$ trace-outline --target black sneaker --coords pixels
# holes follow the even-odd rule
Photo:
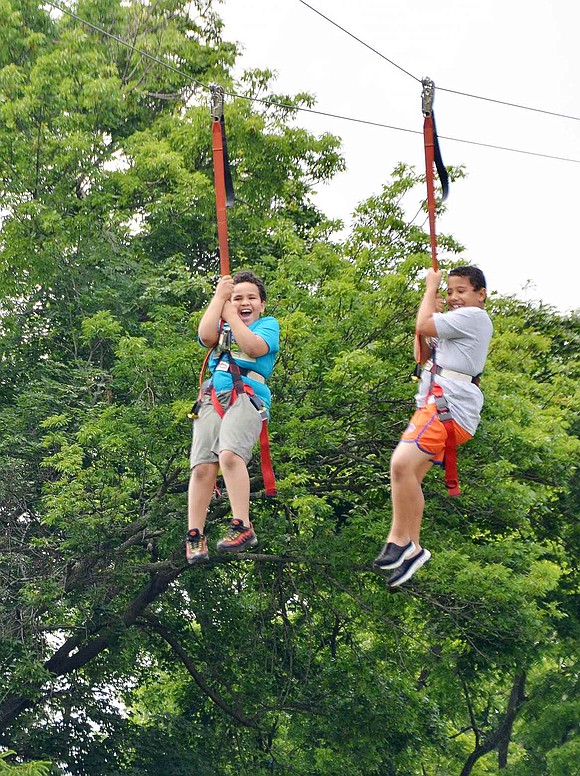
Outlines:
[[[405,582],[412,577],[415,572],[431,558],[431,554],[427,549],[422,549],[421,552],[413,557],[407,559],[391,574],[387,580],[387,587],[397,587]]]
[[[413,541],[409,541],[405,546],[400,546],[392,542],[386,543],[378,556],[374,561],[374,565],[379,568],[385,570],[398,568],[407,558],[415,552],[416,547]]]
[[[230,523],[230,528],[228,534],[216,544],[218,552],[237,552],[250,547],[256,546],[258,542],[257,537],[253,529],[253,525],[245,526],[242,520],[237,518],[233,518]]]

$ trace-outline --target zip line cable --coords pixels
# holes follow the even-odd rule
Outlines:
[[[527,106],[519,104],[473,94],[452,89],[443,87],[437,87],[439,91],[441,91],[469,98],[493,103],[519,109],[537,113],[575,121],[580,121],[580,117],[560,113],[534,107]]]
[[[412,134],[423,135],[422,131],[354,117],[323,111],[262,98],[250,97],[233,92],[224,90],[224,95],[267,106],[302,112],[355,123]],[[206,90],[210,92],[210,86],[197,79],[180,69],[111,33],[81,17],[64,7],[50,0],[46,0],[46,4],[65,14],[96,32],[114,40],[118,43],[136,53],[164,67]],[[580,164],[580,159],[560,156],[497,145],[482,142],[439,135],[440,139],[497,150],[571,163]]]
[[[330,23],[358,42],[407,75],[421,84],[421,79],[417,77],[389,58],[343,27],[303,0],[298,0],[304,5]]]
[[[544,114],[575,121],[580,121],[580,117],[528,106],[469,93],[439,86],[436,88],[441,91],[473,99],[490,102],[497,104],[528,111]],[[401,66],[380,52],[327,16],[304,0],[297,0],[303,5],[346,34],[416,81],[421,82],[421,80]]]
[[[111,33],[83,18],[66,8],[50,0],[46,0],[46,4],[97,32],[106,36],[137,53],[185,78],[209,91],[209,86],[187,74],[175,67],[142,49],[136,47],[119,37]]]

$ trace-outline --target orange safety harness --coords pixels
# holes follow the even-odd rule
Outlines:
[[[422,110],[424,117],[423,131],[426,169],[427,201],[432,265],[433,271],[438,271],[437,247],[435,223],[436,207],[434,180],[434,166],[437,170],[442,186],[442,202],[447,198],[449,182],[447,172],[442,160],[437,136],[433,106],[435,85],[428,77],[422,80]],[[433,350],[432,357],[433,362],[429,392],[434,398],[439,420],[444,424],[446,435],[444,458],[445,478],[446,487],[450,496],[456,496],[460,494],[457,470],[457,448],[454,423],[442,388],[434,379],[438,369],[435,360],[435,350]],[[418,378],[422,370],[421,364],[417,364],[415,374]],[[416,337],[416,351],[420,354],[418,331]]]
[[[227,222],[227,207],[232,206],[235,200],[227,150],[224,113],[224,92],[222,87],[212,84],[210,88],[211,95],[212,141],[220,269],[222,277],[230,273]],[[230,403],[230,407],[241,394],[247,394],[252,404],[261,415],[262,425],[260,436],[261,468],[266,495],[273,496],[277,492],[271,458],[267,425],[268,421],[268,412],[252,387],[243,381],[242,376],[250,371],[239,367],[231,354],[231,342],[221,322],[220,327],[220,339],[218,345],[218,366],[224,359],[233,381],[233,387]],[[208,350],[200,372],[198,397],[189,415],[189,419],[196,419],[204,396],[210,395],[213,407],[223,419],[226,412],[219,401],[211,380],[204,381],[205,372],[214,349]]]

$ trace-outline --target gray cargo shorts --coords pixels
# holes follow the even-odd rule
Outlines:
[[[217,463],[221,450],[229,450],[239,455],[247,465],[251,459],[253,449],[261,433],[262,421],[260,414],[252,404],[247,394],[239,395],[233,405],[229,406],[231,391],[218,393],[218,399],[226,411],[223,420],[213,406],[210,395],[204,396],[197,418],[193,422],[193,436],[190,454],[190,469],[202,463]]]

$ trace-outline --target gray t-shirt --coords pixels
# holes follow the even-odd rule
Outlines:
[[[437,333],[435,360],[440,367],[475,376],[483,371],[493,330],[491,321],[486,311],[480,308],[469,306],[443,313],[434,313],[433,317]],[[469,382],[435,375],[435,381],[441,385],[453,419],[473,436],[477,428],[483,403],[483,396],[478,386]],[[432,376],[430,372],[424,371],[416,398],[418,408],[425,406]]]

